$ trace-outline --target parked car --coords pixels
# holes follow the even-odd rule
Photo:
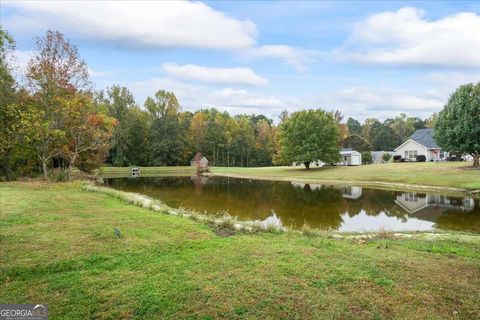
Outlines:
[[[461,155],[458,155],[452,154],[447,157],[446,156],[446,161],[463,161],[463,159]]]

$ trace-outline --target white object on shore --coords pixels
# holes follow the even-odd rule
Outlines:
[[[278,218],[276,214],[272,209],[272,216],[267,217],[267,218],[259,223],[260,227],[265,230],[272,229],[283,230],[283,228],[281,220],[279,217]]]

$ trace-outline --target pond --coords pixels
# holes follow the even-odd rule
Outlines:
[[[479,200],[472,197],[450,196],[437,194],[380,190],[355,186],[338,187],[294,182],[280,182],[220,177],[159,177],[157,178],[118,178],[105,180],[108,185],[116,189],[144,194],[162,201],[172,208],[184,208],[200,212],[214,214],[220,212],[227,212],[241,220],[263,220],[275,213],[281,220],[283,225],[300,230],[305,225],[314,228],[347,232],[382,231],[425,231],[437,229],[480,232],[480,211]]]

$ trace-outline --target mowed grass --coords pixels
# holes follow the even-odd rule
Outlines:
[[[357,182],[381,182],[458,188],[467,189],[480,189],[480,170],[472,168],[471,163],[467,162],[426,162],[420,163],[412,162],[410,163],[397,163],[375,164],[359,166],[327,166],[320,168],[314,168],[307,170],[303,167],[276,167],[254,168],[235,168],[217,167],[213,168],[213,172],[220,175],[224,174],[241,176],[245,177],[290,180],[329,181],[327,180]]]
[[[165,166],[161,167],[135,167],[140,169],[140,175],[143,177],[172,176],[189,176],[195,173],[195,168],[191,166]],[[108,178],[123,177],[131,176],[132,168],[134,167],[102,167],[99,172],[104,178]]]
[[[300,180],[312,182],[338,181],[343,182],[362,182],[368,185],[375,186],[377,182],[382,183],[407,184],[415,185],[458,188],[465,189],[480,189],[480,169],[473,169],[470,162],[427,162],[419,163],[414,162],[410,163],[397,163],[377,164],[358,166],[326,166],[322,168],[314,168],[307,170],[303,167],[268,167],[252,168],[230,167],[211,167],[212,172],[216,175],[224,175],[248,178],[255,178],[279,180]],[[141,168],[141,176],[186,176],[194,173],[194,167],[147,167]],[[100,172],[106,177],[127,176],[131,173],[129,168],[103,167]]]
[[[307,236],[292,232],[278,233],[241,234],[229,237],[219,237],[206,225],[185,218],[158,213],[130,205],[108,195],[83,191],[79,184],[30,183],[0,183],[0,302],[5,303],[49,303],[50,319],[157,319],[162,318],[185,319],[284,319],[288,318],[307,319],[475,319],[480,317],[480,238],[471,236],[469,241],[456,238],[431,240],[382,238],[360,241],[353,239],[337,239],[327,235]],[[121,238],[115,238],[113,227],[121,229]]]

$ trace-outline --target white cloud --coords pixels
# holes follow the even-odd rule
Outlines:
[[[374,15],[356,25],[352,34],[342,49],[336,51],[337,54],[344,55],[351,60],[364,63],[412,65],[430,65],[454,67],[480,67],[480,16],[472,12],[462,12],[433,21],[427,20],[423,11],[412,7],[406,7],[394,12],[385,12]]]
[[[253,93],[245,90],[241,90],[229,88],[226,88],[221,90],[213,92],[211,97],[212,101],[212,106],[216,105],[219,106],[231,107],[252,108],[274,108],[282,110],[286,107],[287,103],[286,101],[277,97],[270,95],[266,95],[258,93]],[[270,113],[272,110],[269,110]]]
[[[476,83],[480,82],[480,71],[466,72],[461,72],[455,71],[453,72],[433,72],[426,75],[422,80],[426,80],[432,83],[433,87],[448,95],[458,88],[460,86],[464,84],[471,83]]]
[[[238,84],[260,86],[268,84],[268,81],[264,78],[256,74],[252,69],[243,67],[231,68],[219,68],[205,67],[191,64],[183,65],[174,64],[170,63],[171,64],[162,64],[162,70],[171,76],[178,78],[197,81],[211,83]]]
[[[297,101],[272,95],[243,90],[230,88],[217,89],[213,89],[209,86],[203,85],[194,85],[175,79],[165,77],[163,78],[152,78],[145,81],[122,83],[131,89],[140,104],[142,104],[147,96],[153,96],[155,92],[161,89],[174,92],[184,109],[192,111],[207,107],[214,107],[220,110],[227,111],[233,114],[252,113],[263,114],[274,119],[279,115],[281,111],[288,107],[297,106]]]
[[[116,73],[113,71],[102,71],[90,68],[88,68],[88,72],[90,77],[94,79],[107,78],[108,78],[114,75]]]
[[[194,48],[226,50],[247,58],[270,58],[277,59],[301,71],[307,70],[307,64],[315,61],[315,51],[284,45],[272,45],[258,46],[256,39],[258,31],[255,24],[248,20],[235,19],[200,2],[180,1],[124,1],[120,3],[113,1],[6,1],[1,4],[16,9],[12,14],[1,18],[10,31],[29,33],[50,29],[58,29],[69,34],[78,35],[86,39],[112,43],[118,46],[129,47],[172,48]]]
[[[17,2],[4,2],[2,5],[18,8],[18,13],[4,19],[5,25],[15,30],[34,31],[53,27],[72,32],[78,32],[86,37],[106,41],[112,41],[129,46],[158,47],[162,48],[181,47],[224,49],[230,50],[248,48],[255,44],[256,28],[255,24],[250,21],[243,21],[232,18],[221,12],[213,9],[201,2],[178,1],[133,1],[120,3],[113,1],[21,1]]]
[[[392,117],[403,112],[410,116],[427,117],[433,113],[440,110],[446,102],[446,98],[426,93],[419,94],[402,89],[390,87],[376,87],[359,86],[348,88],[331,93],[328,98],[330,105],[335,106],[339,106],[343,112],[350,116],[356,116],[362,119],[369,117],[375,117],[381,119]]]
[[[248,58],[272,58],[281,60],[285,62],[285,64],[289,65],[293,67],[299,71],[304,71],[308,70],[307,64],[315,62],[315,58],[319,55],[316,51],[312,50],[284,45],[265,45],[260,47],[252,48],[248,49],[241,52],[242,55]]]
[[[28,64],[31,59],[34,55],[35,51],[31,51],[19,50],[18,49],[14,51],[12,59],[10,62],[11,64],[17,72],[17,73],[21,74],[25,74],[27,70]]]
[[[410,116],[425,118],[429,117],[432,113],[440,111],[447,101],[451,91],[435,90],[428,88],[436,88],[434,79],[437,75],[432,75],[432,80],[424,79],[428,86],[423,90],[414,90],[388,86],[354,86],[337,90],[326,90],[312,96],[302,96],[294,97],[283,94],[271,94],[261,93],[249,90],[230,88],[215,89],[208,85],[187,83],[180,80],[166,77],[160,78],[152,78],[145,81],[122,83],[132,90],[138,102],[142,104],[147,96],[153,96],[155,92],[161,89],[174,92],[185,110],[195,111],[200,108],[211,107],[234,114],[253,113],[266,115],[276,121],[282,110],[293,112],[297,110],[320,107],[329,110],[339,110],[348,117],[353,117],[359,120],[374,117],[381,120],[394,117],[402,112]]]

